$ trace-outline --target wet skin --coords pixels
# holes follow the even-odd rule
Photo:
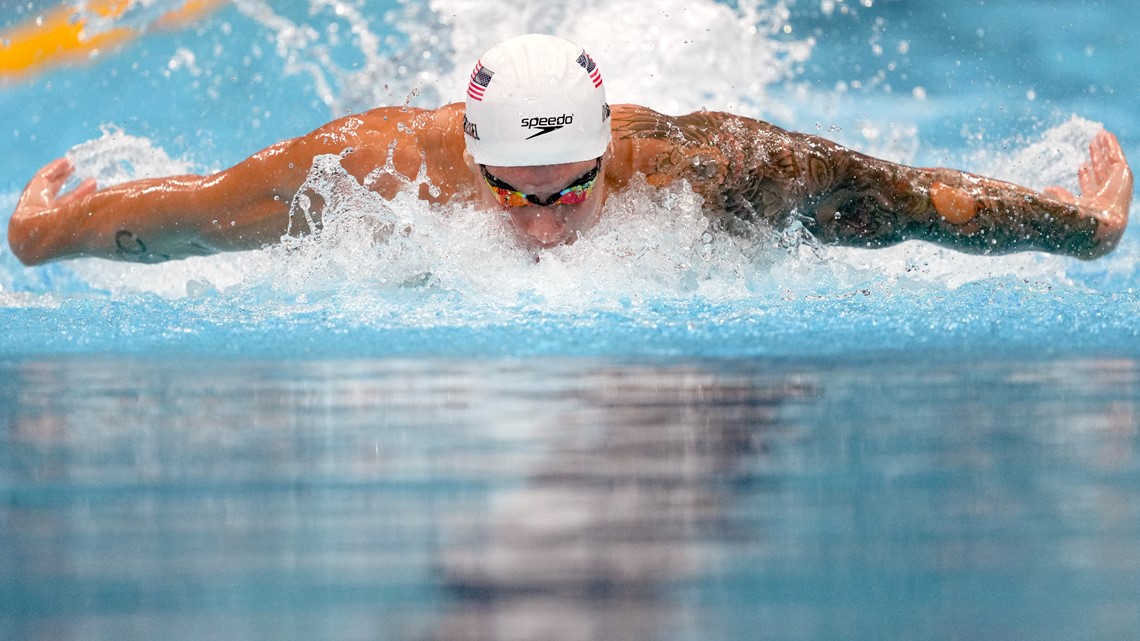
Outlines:
[[[910,167],[867,156],[817,136],[783,130],[765,122],[714,111],[671,117],[637,105],[612,106],[613,137],[591,197],[579,205],[512,207],[508,216],[522,243],[539,248],[570,243],[597,221],[607,196],[626,187],[636,174],[657,187],[681,181],[703,197],[705,211],[713,225],[739,219],[778,228],[796,219],[821,242],[875,248],[913,239],[924,240],[966,252],[991,255],[1031,249],[1092,259],[1112,251],[1125,231],[1133,192],[1133,175],[1115,136],[1102,130],[1090,144],[1090,159],[1078,169],[1079,197],[1058,187],[1036,190],[952,169]],[[279,241],[285,233],[307,233],[310,225],[293,204],[303,191],[315,155],[337,154],[345,171],[386,199],[410,188],[431,204],[475,202],[502,211],[466,150],[462,125],[464,107],[460,102],[431,110],[387,107],[334,121],[304,136],[280,142],[219,173],[138,180],[101,189],[88,180],[70,193],[59,193],[74,168],[64,159],[46,165],[28,184],[9,223],[9,242],[15,255],[27,265],[84,255],[148,263],[227,251],[259,248]],[[549,197],[583,174],[594,160],[534,167],[487,167],[492,174],[522,191]],[[319,205],[312,221],[320,225]]]

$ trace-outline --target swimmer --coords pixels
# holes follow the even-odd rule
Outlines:
[[[62,158],[40,169],[26,188],[10,221],[8,238],[13,252],[26,265],[87,256],[149,263],[220,252],[260,248],[320,224],[320,197],[310,192],[314,211],[305,216],[295,204],[316,155],[339,153],[344,170],[381,197],[392,198],[411,183],[421,199],[434,204],[473,202],[505,213],[522,244],[538,249],[571,243],[597,223],[607,196],[629,186],[637,175],[656,187],[683,181],[703,197],[705,211],[714,225],[743,220],[779,228],[797,219],[821,242],[874,248],[916,238],[971,253],[994,254],[1033,250],[1093,259],[1112,251],[1125,231],[1133,189],[1133,176],[1115,136],[1102,130],[1090,144],[1090,160],[1078,169],[1079,197],[1056,186],[1042,192],[952,169],[908,167],[863,155],[817,136],[786,131],[768,123],[726,113],[703,111],[681,116],[665,115],[638,105],[608,105],[600,69],[586,51],[567,40],[547,35],[527,35],[505,41],[483,54],[472,72],[465,101],[430,110],[388,107],[335,120],[307,135],[276,144],[213,176],[187,175],[138,180],[101,189],[89,178],[67,194],[59,194],[74,167]]]

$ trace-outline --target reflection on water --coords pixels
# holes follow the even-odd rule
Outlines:
[[[589,372],[576,392],[577,408],[539,427],[544,453],[525,466],[526,483],[493,496],[486,509],[448,529],[454,533],[440,559],[444,585],[461,599],[446,620],[440,639],[659,639],[682,623],[666,593],[676,585],[697,580],[707,562],[704,542],[732,535],[722,507],[732,478],[751,463],[768,440],[778,436],[777,410],[782,403],[808,394],[812,388],[794,379],[712,374],[698,369],[612,369]]]
[[[0,639],[577,639],[1104,638],[1140,628],[1140,369],[1132,360],[932,366],[893,362],[852,366],[729,361],[625,364],[592,360],[509,361],[490,363],[429,361],[185,362],[86,359],[0,362]]]

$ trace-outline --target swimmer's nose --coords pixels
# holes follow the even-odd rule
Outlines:
[[[567,226],[562,216],[537,214],[539,215],[528,216],[522,225],[519,225],[519,231],[531,241],[545,248],[556,246],[563,243],[568,236]]]

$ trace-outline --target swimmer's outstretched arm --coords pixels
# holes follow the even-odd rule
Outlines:
[[[1104,255],[1116,246],[1126,227],[1133,190],[1133,176],[1115,137],[1103,131],[1090,144],[1091,160],[1078,170],[1081,198],[1055,187],[1040,192],[1016,185],[955,170],[913,168],[866,156],[819,137],[789,132],[762,122],[726,114],[704,112],[673,118],[646,109],[614,114],[615,133],[656,154],[645,170],[651,183],[685,176],[705,198],[709,208],[741,218],[780,224],[798,214],[806,227],[822,241],[862,247],[880,247],[911,239],[926,240],[970,253],[997,254],[1025,250],[1038,250],[1090,259]]]
[[[981,254],[1000,254],[1033,249],[1091,260],[1109,253],[1118,244],[1127,224],[1133,192],[1133,176],[1115,136],[1102,130],[1090,144],[1090,161],[1079,167],[1078,177],[1083,196],[1079,198],[1056,186],[1040,192],[1018,185],[955,170],[940,168],[923,169],[907,167],[865,156],[815,138],[799,136],[801,165],[808,168],[803,180],[807,190],[803,197],[811,213],[809,228],[823,238],[849,245],[882,246],[909,239],[927,240],[965,252]]]
[[[72,192],[59,194],[74,168],[67,159],[58,159],[39,170],[26,188],[9,223],[8,238],[13,253],[27,266],[76,257],[96,257],[147,263],[234,250],[255,248],[280,239],[288,224],[289,188],[295,189],[304,179],[304,173],[291,179],[282,175],[279,167],[256,156],[228,170],[209,176],[187,175],[133,181],[99,190],[92,179],[85,180]]]
[[[353,147],[352,166],[364,168],[384,165],[399,122],[407,121],[408,113],[377,110],[360,117],[352,117],[333,122],[305,136],[277,143],[229,169],[208,176],[190,175],[138,180],[100,189],[89,179],[68,194],[59,193],[74,169],[66,159],[59,159],[42,168],[28,184],[9,223],[9,243],[16,256],[25,264],[34,265],[54,260],[87,256],[148,263],[228,251],[255,249],[278,242],[287,232],[302,233],[309,231],[305,216],[291,214],[292,200],[302,187],[316,154],[336,154]],[[397,165],[407,165],[407,174],[415,176],[421,159],[413,137],[405,136],[409,143],[398,151]]]

